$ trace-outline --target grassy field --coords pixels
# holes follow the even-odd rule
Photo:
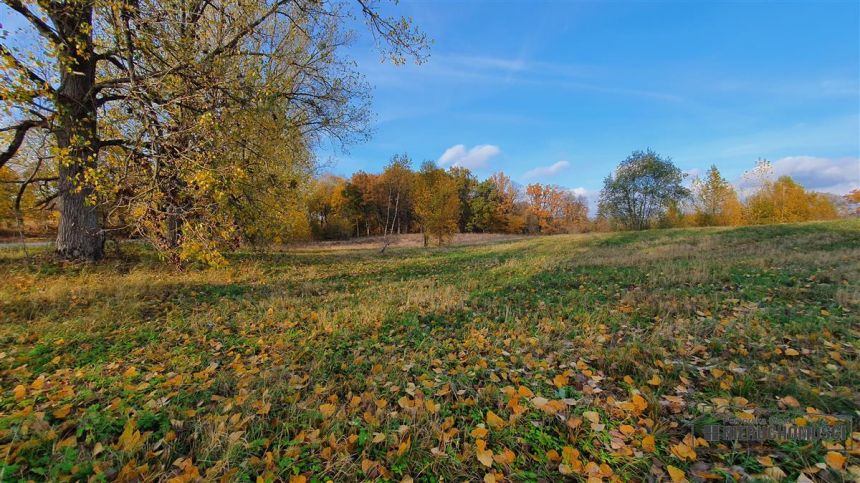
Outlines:
[[[752,476],[846,482],[860,477],[860,432],[840,442],[709,443],[699,436],[700,427],[731,417],[746,419],[777,410],[811,421],[821,413],[860,416],[860,220],[809,224],[544,237],[445,249],[319,250],[233,254],[229,268],[174,271],[138,247],[128,246],[125,258],[92,266],[57,263],[44,251],[28,264],[15,250],[0,251],[0,452],[3,456],[0,480],[347,481],[373,479],[428,481],[546,481],[599,479],[744,479]]]

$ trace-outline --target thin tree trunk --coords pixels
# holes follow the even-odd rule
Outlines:
[[[52,19],[60,32],[62,38],[76,39],[71,48],[60,46],[65,50],[60,57],[61,84],[57,92],[58,124],[55,130],[57,146],[64,155],[59,167],[60,215],[56,247],[58,254],[66,258],[74,259],[97,260],[104,256],[104,235],[99,222],[96,206],[90,202],[94,191],[85,178],[87,171],[95,167],[98,154],[97,115],[95,100],[95,58],[91,30],[84,34],[81,25],[92,25],[92,2],[75,2],[56,9],[52,14]]]

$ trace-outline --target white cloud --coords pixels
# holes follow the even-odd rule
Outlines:
[[[834,159],[809,156],[788,156],[772,162],[773,174],[774,178],[781,176],[789,176],[809,190],[832,193],[841,195],[860,187],[860,158],[842,158]],[[752,187],[748,181],[742,180],[739,186],[743,189]]]
[[[555,175],[567,168],[571,164],[567,161],[561,160],[549,166],[538,167],[531,170],[525,173],[524,176],[526,178],[531,178],[551,176]]]
[[[576,187],[569,190],[575,195],[578,196],[588,197],[591,193],[589,190],[583,187]]]
[[[492,145],[477,145],[467,150],[464,144],[458,144],[447,149],[439,158],[437,162],[440,166],[444,166],[448,165],[472,169],[485,167],[490,159],[501,154],[501,150],[498,146]]]

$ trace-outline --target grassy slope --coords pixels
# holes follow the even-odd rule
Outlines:
[[[829,449],[845,455],[839,447],[794,443],[708,448],[684,438],[696,426],[715,420],[715,415],[794,406],[830,413],[856,413],[860,404],[860,221],[813,224],[550,237],[490,245],[436,250],[403,249],[381,257],[374,251],[236,254],[228,268],[174,272],[143,255],[93,266],[59,265],[44,257],[28,267],[10,251],[0,251],[0,379],[0,454],[6,454],[2,479],[82,477],[95,473],[106,479],[179,475],[248,480],[299,475],[338,480],[369,477],[479,479],[492,470],[514,480],[559,480],[559,471],[626,478],[665,477],[668,464],[686,471],[738,476],[766,472],[771,463],[790,476],[822,460]],[[476,439],[497,457],[490,470],[476,456]],[[813,477],[846,479],[828,467]],[[488,410],[505,421],[487,425]],[[844,467],[858,464],[856,452]]]

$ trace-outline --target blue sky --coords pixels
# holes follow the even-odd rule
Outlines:
[[[379,171],[394,153],[407,152],[417,164],[424,160],[469,166],[481,178],[501,169],[519,183],[554,183],[591,194],[599,191],[604,177],[633,150],[651,148],[673,159],[677,165],[693,174],[714,164],[733,182],[761,156],[774,162],[777,174],[791,174],[811,188],[841,193],[860,186],[860,2],[560,2],[402,1],[396,10],[410,17],[435,40],[427,64],[396,67],[382,62],[365,41],[356,44],[351,52],[374,89],[375,133],[371,141],[350,147],[348,154],[329,149],[320,151],[329,171],[346,176],[357,170]]]

